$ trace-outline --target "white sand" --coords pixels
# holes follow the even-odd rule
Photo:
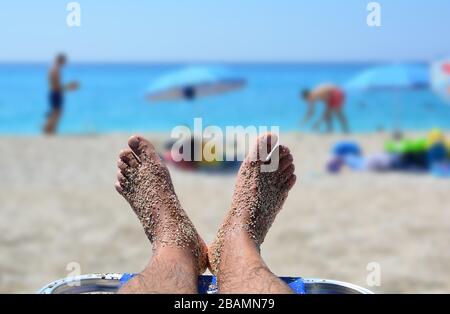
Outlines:
[[[367,263],[376,262],[381,265],[381,287],[370,288],[377,292],[450,292],[450,180],[438,179],[428,175],[353,173],[348,171],[338,176],[327,175],[323,170],[330,146],[339,136],[284,134],[280,137],[292,150],[300,179],[292,191],[284,208],[277,219],[262,248],[265,259],[274,272],[280,275],[300,275],[306,277],[327,278],[350,282],[366,287]],[[65,267],[71,262],[80,263],[82,273],[105,272],[136,272],[142,269],[151,254],[150,246],[136,218],[127,204],[114,190],[117,154],[125,146],[129,134],[82,137],[0,137],[0,214],[0,292],[34,292],[46,283],[71,274]],[[229,205],[234,185],[234,175],[209,175],[185,172],[170,168],[177,193],[187,212],[207,242],[211,241]],[[382,150],[385,135],[360,135],[352,137],[362,144],[366,152],[378,152]],[[162,135],[148,136],[161,144]]]

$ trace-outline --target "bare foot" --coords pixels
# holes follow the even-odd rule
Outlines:
[[[203,273],[207,264],[207,247],[196,231],[192,223],[182,208],[175,193],[168,169],[163,163],[151,143],[142,137],[134,136],[128,140],[129,148],[120,152],[118,164],[118,180],[115,184],[116,189],[128,202],[138,217],[148,238],[153,245],[153,250],[157,251],[161,248],[166,247],[177,248],[188,252],[187,256],[191,257],[197,266],[199,274]]]
[[[265,145],[269,152],[278,140],[274,134],[267,134],[258,138],[257,144],[243,163],[239,171],[231,208],[220,229],[215,240],[209,250],[209,264],[211,272],[220,277],[220,273],[231,273],[233,269],[241,273],[241,282],[243,274],[238,264],[243,263],[242,269],[250,268],[249,262],[255,254],[259,257],[255,259],[255,265],[261,266],[262,262],[259,255],[259,248],[263,241],[276,216],[281,209],[289,191],[295,183],[296,179],[294,172],[293,158],[287,147],[278,146],[273,153],[279,154],[279,166],[275,172],[262,172],[261,167],[265,160],[259,155],[260,147]],[[246,254],[247,250],[258,253]]]

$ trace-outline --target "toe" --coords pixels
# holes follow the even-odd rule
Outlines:
[[[279,163],[279,171],[283,172],[285,170],[292,164],[293,160],[293,158],[291,154],[288,154],[288,155],[282,158]]]
[[[278,141],[278,137],[276,134],[272,133],[266,133],[258,138],[258,143],[264,147],[265,147],[270,151],[275,147]]]
[[[278,136],[272,133],[267,133],[263,135],[262,135],[257,138],[257,141],[253,149],[249,155],[251,161],[259,161],[266,162],[268,156],[276,145],[278,141]]]
[[[145,158],[152,158],[159,157],[153,145],[147,140],[140,136],[135,135],[129,138],[128,144],[129,146],[136,155],[137,156],[142,159]]]
[[[278,141],[278,136],[272,133],[266,133],[258,138],[258,142],[257,146],[259,155],[258,153],[259,160],[263,161],[267,161],[266,160],[268,156],[276,146]]]
[[[117,162],[117,166],[122,173],[126,172],[126,170],[130,167],[127,164],[120,159]]]
[[[287,190],[289,190],[295,185],[296,181],[296,175],[292,175],[287,181],[284,186]]]
[[[287,179],[290,178],[293,174],[295,170],[295,168],[294,164],[290,164],[283,172],[283,176]]]
[[[119,182],[115,182],[114,186],[116,190],[119,194],[122,194],[123,193],[123,189]]]
[[[118,171],[117,173],[117,177],[118,181],[122,186],[128,181],[126,177],[123,175],[121,171]]]
[[[292,177],[294,174],[295,168],[294,164],[291,164],[287,166],[286,169],[279,174],[277,178],[278,178],[278,185],[282,188],[284,189],[286,185]]]
[[[290,153],[290,152],[289,148],[283,145],[280,145],[279,148],[279,153],[280,159],[281,159],[289,155]]]
[[[127,164],[120,159],[117,162],[117,166],[119,170],[122,174],[124,176],[129,180],[133,177],[133,175],[137,170],[137,168],[136,167],[132,167]],[[136,161],[132,163],[135,164],[133,163],[138,162]]]
[[[119,155],[120,160],[127,165],[131,167],[135,168],[139,166],[139,162],[136,158],[132,151],[128,149],[124,150],[122,150]]]

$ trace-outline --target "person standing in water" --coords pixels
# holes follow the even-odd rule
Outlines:
[[[305,89],[302,93],[302,98],[307,102],[308,108],[307,112],[301,124],[303,125],[307,123],[310,118],[314,115],[314,107],[317,101],[321,101],[325,103],[326,107],[322,116],[313,126],[314,129],[319,129],[322,123],[325,122],[327,127],[327,132],[333,132],[333,126],[332,122],[333,116],[337,118],[340,123],[342,128],[345,133],[349,133],[349,126],[345,115],[343,111],[343,107],[345,102],[345,94],[343,90],[337,86],[330,84],[326,85],[322,85],[317,87],[312,90]]]
[[[72,91],[77,90],[79,86],[78,82],[72,82],[68,84],[63,85],[61,81],[61,70],[68,60],[64,54],[58,54],[55,59],[54,63],[49,72],[49,86],[50,90],[48,98],[49,96],[50,111],[48,115],[46,123],[44,127],[44,134],[55,134],[59,122],[62,114],[63,105],[64,101],[64,93],[67,91]]]

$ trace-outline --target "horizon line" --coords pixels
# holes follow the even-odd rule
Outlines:
[[[210,64],[244,65],[305,65],[309,64],[316,65],[324,65],[329,64],[333,65],[340,64],[352,64],[356,65],[361,64],[384,64],[407,63],[417,63],[426,64],[431,62],[431,60],[417,59],[404,59],[406,60],[393,59],[353,60],[281,60],[283,61],[275,60],[126,60],[122,59],[112,60],[104,60],[88,59],[84,60],[78,59],[71,60],[69,56],[69,64],[127,64],[132,65],[134,64],[163,65]],[[46,60],[0,60],[0,64],[47,64],[53,62],[53,57]]]

